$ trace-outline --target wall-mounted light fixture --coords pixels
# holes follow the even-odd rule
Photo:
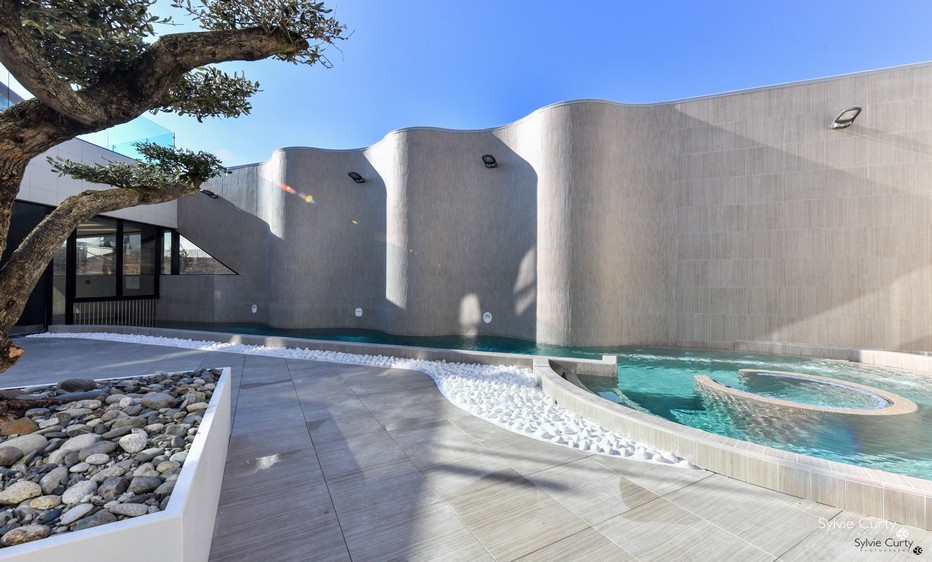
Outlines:
[[[205,189],[201,189],[200,192],[212,199],[216,199],[220,197],[219,196],[213,192]]]
[[[491,154],[486,154],[481,157],[485,167],[490,169],[498,166],[496,159]]]
[[[358,173],[356,172],[349,172],[348,175],[353,181],[359,184],[365,183],[366,180]]]
[[[841,112],[834,120],[832,127],[834,129],[848,128],[858,116],[863,109],[860,107],[851,107]]]

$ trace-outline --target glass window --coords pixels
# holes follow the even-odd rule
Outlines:
[[[171,266],[172,238],[172,231],[163,231],[162,251],[161,258],[160,273],[164,275],[169,275],[172,273]]]
[[[65,316],[66,306],[67,263],[67,247],[68,241],[66,240],[55,253],[53,259],[53,280],[52,303],[52,322],[56,324],[64,324],[66,320]]]
[[[182,236],[179,236],[180,246],[180,274],[211,274],[215,275],[236,274],[230,269],[215,258]]]
[[[124,222],[122,243],[123,259],[123,296],[154,295],[155,291],[155,275],[156,241],[157,229],[153,226],[129,222]]]
[[[75,297],[80,298],[107,297],[116,296],[116,250],[116,219],[97,218],[80,225],[77,230],[76,247],[76,288]]]

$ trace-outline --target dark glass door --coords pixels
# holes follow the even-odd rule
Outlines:
[[[46,330],[50,321],[51,311],[52,277],[51,267],[47,267],[27,301],[22,315],[11,333],[19,334],[40,332]],[[5,264],[9,257],[36,225],[43,220],[50,210],[50,207],[16,201],[13,206],[7,247],[0,262]]]

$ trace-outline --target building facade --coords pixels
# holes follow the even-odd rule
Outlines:
[[[240,167],[204,186],[220,197],[190,197],[169,205],[143,222],[179,232],[239,275],[161,276],[156,312],[161,321],[230,324],[254,323],[280,328],[363,328],[403,335],[486,334],[578,346],[649,344],[728,348],[738,340],[900,350],[932,350],[932,67],[922,64],[655,105],[632,105],[584,100],[548,106],[517,122],[491,130],[461,131],[420,128],[393,131],[373,147],[341,151],[283,147],[263,163]],[[27,201],[54,181],[40,170],[23,187]],[[863,111],[849,128],[832,128],[840,111],[857,106]]]

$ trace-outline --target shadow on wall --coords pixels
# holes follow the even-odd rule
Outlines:
[[[388,147],[375,147],[373,158],[392,169],[385,169],[387,226],[385,305],[390,316],[380,329],[402,335],[494,335],[531,339],[535,337],[536,305],[537,174],[531,165],[492,132],[457,132],[432,129],[415,129],[397,132]],[[389,161],[377,153],[381,148],[394,149],[396,161]],[[481,157],[491,154],[497,166],[488,168]]]
[[[206,186],[221,198],[191,197],[179,202],[179,229],[186,237],[234,269],[238,276],[169,279],[164,288],[159,317],[163,320],[226,323],[262,323],[278,328],[354,328],[378,330],[403,335],[493,335],[534,339],[536,326],[537,274],[536,254],[538,177],[533,167],[492,132],[463,132],[417,129],[398,132],[393,140],[362,151],[333,151],[298,148],[280,150],[265,164],[240,168]],[[488,169],[481,158],[492,154],[497,166]],[[360,175],[364,183],[353,181],[350,172]],[[249,310],[257,302],[258,314]]]
[[[235,188],[238,182],[227,184],[217,182],[210,188],[221,197],[214,199],[198,194],[178,201],[178,230],[186,238],[234,270],[239,275],[197,275],[161,276],[157,316],[160,321],[224,323],[267,323],[268,241],[271,237],[269,225],[247,207],[255,208],[255,185],[247,187],[251,194]],[[257,313],[252,312],[252,304],[257,304]]]
[[[275,204],[266,206],[278,215],[269,219],[277,224],[268,246],[269,325],[280,328],[368,328],[381,322],[385,264],[385,188],[382,179],[360,151],[335,151],[295,148],[281,151],[277,172],[281,181],[259,178],[260,199],[275,200]],[[358,174],[364,181],[359,184],[350,177],[350,173]],[[362,310],[361,318],[354,315],[357,308]]]

